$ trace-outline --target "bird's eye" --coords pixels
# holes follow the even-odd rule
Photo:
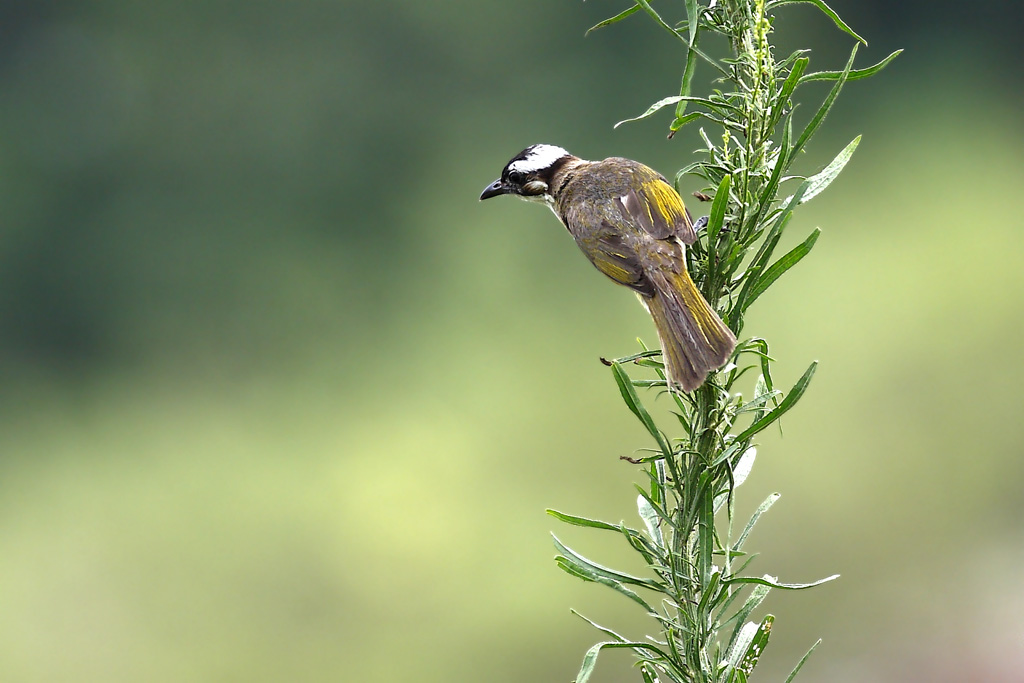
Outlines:
[[[518,171],[511,171],[509,174],[509,181],[516,185],[520,185],[524,182],[525,177],[523,173]]]

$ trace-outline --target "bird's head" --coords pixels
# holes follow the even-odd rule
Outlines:
[[[486,187],[480,196],[481,200],[505,194],[511,194],[527,200],[553,203],[554,179],[570,163],[579,159],[560,147],[544,144],[536,144],[528,147],[511,159],[504,168],[500,177]]]

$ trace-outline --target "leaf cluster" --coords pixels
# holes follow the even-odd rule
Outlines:
[[[772,588],[802,590],[837,577],[806,584],[781,583],[771,575],[753,576],[745,573],[754,557],[743,547],[756,523],[780,496],[772,493],[734,535],[735,495],[756,459],[755,436],[779,421],[803,396],[817,368],[814,362],[785,394],[774,386],[768,341],[754,336],[739,342],[732,361],[691,394],[669,391],[659,351],[647,350],[608,362],[624,402],[655,442],[646,455],[631,461],[642,465],[647,481],[636,489],[641,529],[548,510],[563,523],[617,533],[642,559],[648,574],[640,577],[599,565],[555,539],[558,566],[575,577],[608,586],[641,607],[657,624],[657,634],[638,641],[587,620],[607,637],[587,652],[576,683],[586,683],[603,649],[631,649],[645,682],[745,682],[768,642],[774,618],[749,619]],[[697,160],[678,171],[675,185],[687,173],[703,178],[713,199],[708,217],[697,222],[698,241],[687,252],[689,272],[702,292],[740,339],[746,312],[779,278],[809,254],[821,233],[818,228],[780,258],[774,255],[795,208],[823,191],[840,173],[860,143],[858,136],[818,172],[805,177],[792,174],[794,163],[821,125],[847,82],[875,74],[895,58],[899,50],[871,68],[853,68],[860,37],[821,0],[684,0],[686,20],[671,24],[645,0],[636,0],[631,7],[591,28],[595,30],[643,12],[681,44],[687,55],[679,94],[661,99],[632,122],[674,105],[668,137],[695,120],[721,131],[716,140],[703,127],[698,130],[705,145]],[[770,41],[774,8],[797,2],[813,5],[856,42],[843,70],[808,73],[808,50],[800,50],[776,60]],[[795,94],[806,82],[832,81],[830,91],[803,128],[794,131]],[[640,388],[667,391],[673,403],[677,439],[656,423],[637,392]],[[690,92],[698,62],[713,68],[720,88],[703,97]],[[727,58],[713,58],[700,46],[703,35],[724,36],[731,50]],[[751,370],[758,374],[751,397],[745,401],[737,383]],[[656,379],[636,379],[626,370],[633,365],[652,369]],[[795,182],[793,193],[783,197],[782,187]]]

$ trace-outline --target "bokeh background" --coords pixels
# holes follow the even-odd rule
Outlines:
[[[584,157],[631,156],[670,174],[693,157],[695,130],[665,141],[667,115],[613,130],[611,125],[677,89],[682,57],[673,41],[642,15],[584,38],[584,29],[629,5],[621,1],[422,2],[38,0],[0,3],[0,681],[569,681],[598,634],[568,612],[571,607],[637,638],[645,625],[632,602],[556,570],[549,530],[609,565],[629,561],[619,545],[595,532],[558,528],[544,508],[636,522],[631,484],[643,475],[617,458],[649,445],[597,357],[630,354],[654,329],[634,298],[593,271],[548,212],[512,201],[475,199],[513,153],[538,140],[560,144]],[[778,620],[757,680],[780,680],[815,638],[825,639],[801,675],[804,681],[1024,680],[1024,498],[1018,342],[1024,333],[1022,89],[1018,30],[1024,11],[1005,3],[835,1],[832,6],[870,41],[857,65],[874,63],[898,47],[907,52],[879,77],[850,84],[802,164],[812,173],[858,133],[865,139],[843,176],[791,222],[791,242],[822,226],[816,251],[760,301],[745,331],[771,340],[779,384],[789,386],[814,358],[822,363],[808,394],[778,432],[764,435],[756,468],[739,496],[746,512],[775,490],[784,495],[751,538],[757,570],[800,582],[839,572],[842,579],[807,593],[773,593],[764,605]],[[813,68],[841,68],[851,42],[807,4],[779,13],[779,51],[811,46]],[[595,681],[639,680],[626,653],[603,655]],[[819,83],[802,90],[808,113],[828,90]],[[661,3],[668,17],[681,17],[681,3]]]

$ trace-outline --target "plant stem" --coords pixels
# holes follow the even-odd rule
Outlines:
[[[658,445],[658,455],[645,459],[650,488],[642,488],[637,507],[647,532],[550,511],[561,520],[576,525],[622,532],[657,578],[646,579],[607,569],[558,544],[558,565],[573,576],[607,585],[644,607],[658,624],[658,635],[633,642],[620,638],[596,644],[586,655],[576,682],[585,683],[603,647],[630,648],[640,660],[644,683],[745,683],[767,643],[774,617],[767,615],[758,622],[747,620],[772,588],[807,588],[820,584],[782,584],[770,577],[741,576],[752,558],[742,549],[750,530],[779,496],[774,493],[758,508],[736,540],[732,538],[735,493],[755,460],[754,436],[778,421],[803,395],[817,366],[814,362],[786,395],[774,388],[768,342],[756,337],[740,341],[731,362],[689,395],[669,391],[685,435],[673,440],[654,422],[634,387],[668,387],[662,366],[648,351],[609,362],[622,397]],[[684,28],[675,30],[644,0],[636,0],[638,7],[689,47],[681,95],[663,99],[637,119],[646,118],[665,106],[677,104],[669,138],[684,125],[700,119],[722,128],[719,145],[701,128],[704,158],[678,173],[701,176],[715,195],[708,221],[688,251],[688,269],[706,299],[740,337],[747,308],[783,274],[809,253],[817,238],[817,230],[794,250],[772,263],[774,251],[796,205],[817,194],[836,177],[856,147],[856,139],[819,173],[803,181],[789,200],[779,202],[780,187],[796,155],[815,133],[847,79],[873,75],[896,55],[862,71],[852,70],[853,55],[843,72],[803,73],[808,61],[802,50],[777,63],[770,41],[775,0],[685,0],[689,16]],[[688,94],[696,57],[711,59],[694,48],[699,36],[710,31],[726,38],[732,54],[713,64],[727,90],[695,99]],[[813,80],[834,80],[834,88],[795,143],[792,132],[792,95],[801,83]],[[761,369],[750,400],[745,401],[736,384],[747,370]],[[655,368],[658,380],[634,380],[624,369],[629,364]],[[845,33],[862,40],[823,4],[813,3]],[[624,12],[598,26],[619,22],[633,12]],[[660,603],[647,602],[647,594],[660,595]],[[714,523],[724,508],[722,530]],[[686,104],[694,103],[698,110],[686,113]],[[722,567],[714,565],[716,553],[722,556]]]

